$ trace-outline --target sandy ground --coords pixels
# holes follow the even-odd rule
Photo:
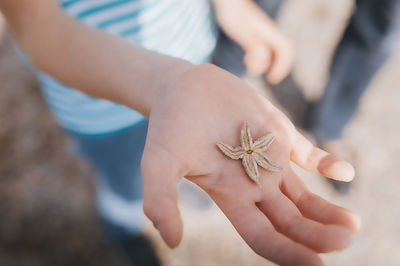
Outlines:
[[[121,256],[106,242],[97,219],[93,201],[94,193],[90,169],[84,162],[70,156],[66,148],[67,136],[56,126],[41,97],[31,72],[18,61],[8,39],[3,36],[0,40],[0,220],[0,266],[40,266],[69,265],[124,266]],[[338,196],[323,178],[297,170],[311,190],[324,197],[358,212],[363,220],[362,230],[356,235],[353,245],[347,250],[322,256],[327,265],[375,266],[380,265],[393,266],[400,265],[400,207],[400,180],[398,170],[400,154],[400,142],[397,137],[400,133],[400,91],[398,79],[400,75],[400,55],[397,51],[384,68],[379,72],[364,97],[359,111],[346,132],[345,139],[354,150],[356,157],[355,164],[357,176],[348,196]],[[314,99],[319,96],[326,80],[330,57],[350,12],[351,2],[344,0],[299,0],[287,2],[282,11],[280,22],[284,29],[295,41],[298,53],[293,76],[300,86],[306,99]],[[146,231],[153,240],[166,266],[263,265],[272,265],[254,254],[240,239],[224,216],[212,204],[207,208],[192,208],[198,204],[198,199],[190,199],[187,186],[182,192],[182,197],[186,203],[181,203],[185,225],[184,239],[180,247],[172,252],[164,245],[155,231],[149,225]],[[274,93],[259,80],[250,79],[249,82],[268,97],[274,98]],[[288,97],[294,101],[288,104],[302,110],[295,97]],[[0,37],[2,23],[0,19]]]

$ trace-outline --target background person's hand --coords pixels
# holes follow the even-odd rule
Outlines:
[[[268,101],[238,79],[226,72],[214,66],[206,64],[192,68],[181,76],[175,87],[166,87],[158,95],[151,110],[148,134],[142,161],[142,167],[144,187],[144,210],[169,246],[174,247],[178,245],[182,236],[182,223],[177,203],[177,183],[181,177],[185,177],[206,191],[226,215],[238,232],[254,251],[266,258],[282,265],[322,265],[317,252],[327,252],[345,248],[350,244],[352,233],[358,230],[359,224],[358,218],[348,210],[336,206],[309,192],[303,183],[293,171],[290,164],[290,160],[308,170],[317,172],[334,179],[348,181],[353,178],[354,170],[351,165],[315,147],[302,136],[288,119]],[[277,137],[265,154],[285,169],[281,172],[272,172],[259,168],[261,188],[246,175],[241,162],[228,158],[217,148],[216,143],[220,141],[235,146],[240,146],[240,131],[243,121],[248,121],[254,139],[271,132]]]
[[[239,44],[245,52],[244,60],[248,73],[254,75],[259,75],[265,73],[268,81],[273,84],[278,83],[288,75],[292,67],[293,55],[293,46],[291,40],[286,36],[266,13],[251,0],[241,0],[237,1],[225,0],[213,0],[214,7],[217,21],[222,30],[233,40]]]

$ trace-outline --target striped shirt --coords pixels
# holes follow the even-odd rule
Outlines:
[[[216,30],[208,0],[59,0],[59,4],[67,14],[86,24],[122,37],[143,47],[164,54],[184,59],[196,64],[203,63],[209,60],[215,46],[216,38]],[[129,127],[144,119],[142,115],[127,107],[105,100],[94,98],[74,89],[70,88],[54,79],[44,73],[37,73],[43,93],[57,120],[61,126],[75,133],[86,135],[99,135],[106,134]]]

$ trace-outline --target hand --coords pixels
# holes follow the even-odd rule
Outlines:
[[[221,209],[242,237],[255,252],[272,261],[284,265],[321,265],[321,261],[317,254],[345,248],[350,244],[352,233],[358,230],[359,224],[358,218],[348,210],[336,206],[309,192],[290,166],[290,160],[307,170],[313,171],[334,179],[348,181],[353,178],[354,170],[351,165],[315,147],[302,136],[288,119],[268,101],[232,75],[214,66],[206,64],[192,68],[181,76],[175,86],[165,87],[151,109],[148,134],[142,161],[142,168],[144,187],[144,211],[170,247],[178,246],[182,236],[182,223],[177,204],[177,183],[181,177],[185,177],[205,190]],[[248,120],[254,139],[271,132],[277,137],[266,152],[270,158],[285,169],[281,172],[271,172],[260,168],[261,188],[247,176],[240,162],[227,157],[217,148],[216,143],[220,141],[236,146],[240,145],[239,138],[242,122]]]
[[[213,2],[217,21],[222,30],[233,40],[239,44],[245,52],[244,61],[249,73],[255,75],[266,73],[267,80],[273,84],[279,83],[283,79],[289,74],[292,65],[293,57],[293,46],[290,39],[284,34],[267,14],[252,1],[246,0],[247,1],[239,0],[235,1],[227,0],[214,0]]]

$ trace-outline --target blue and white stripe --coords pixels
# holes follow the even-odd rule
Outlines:
[[[59,0],[60,5],[66,13],[88,25],[122,37],[146,48],[164,54],[184,59],[196,64],[208,61],[214,49],[216,40],[216,31],[210,7],[208,0]],[[43,73],[39,73],[39,78],[44,96],[53,111],[58,122],[65,128],[74,132],[86,135],[96,135],[110,133],[131,126],[145,118],[132,109],[107,101],[94,98],[64,85]]]

